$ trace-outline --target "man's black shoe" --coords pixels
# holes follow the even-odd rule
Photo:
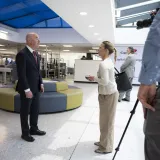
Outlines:
[[[21,138],[26,141],[29,142],[33,142],[35,139],[30,135],[22,135]]]
[[[30,130],[30,134],[33,135],[37,135],[42,136],[46,134],[46,132],[45,131],[41,131],[38,129],[36,130]]]
[[[124,101],[129,102],[131,101],[125,98],[121,100],[123,100]]]

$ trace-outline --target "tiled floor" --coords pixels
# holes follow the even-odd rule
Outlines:
[[[39,128],[45,130],[47,133],[47,135],[42,137],[35,136],[36,141],[33,143],[28,143],[20,139],[20,134],[21,136],[20,127],[19,114],[11,113],[0,110],[0,160],[111,160],[114,153],[109,155],[100,155],[93,152],[97,148],[92,144],[99,139],[99,134],[98,121],[99,113],[97,97],[97,84],[80,84],[76,83],[75,85],[82,88],[84,92],[84,101],[82,106],[78,109],[67,112],[55,114],[40,115],[39,120]],[[141,105],[139,105],[136,111],[136,113],[133,117],[123,141],[120,149],[115,160],[144,160],[143,151],[143,117],[142,112]],[[119,103],[117,107],[116,121],[115,126],[115,148],[118,143],[126,124],[128,120],[135,101],[138,87],[134,87],[132,93],[132,100],[130,103],[124,102]]]

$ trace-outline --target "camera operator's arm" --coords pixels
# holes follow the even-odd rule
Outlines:
[[[148,42],[146,42],[145,45],[143,55],[142,62],[141,73],[140,71],[139,81],[140,83],[146,85],[150,85],[155,84],[158,80],[160,73],[160,47],[156,46],[155,46],[152,44]]]
[[[159,79],[160,75],[160,10],[155,17],[153,22],[150,28],[146,42],[144,48],[142,62],[142,66],[140,75],[139,80],[140,83],[143,84],[148,85],[155,84],[156,81],[160,81]]]
[[[140,88],[139,89],[138,97],[141,102],[143,105],[145,107],[154,111],[155,110],[151,104],[152,103],[156,93],[156,86],[155,84],[158,80],[160,83],[160,12],[158,12],[151,26],[150,30],[148,34],[147,40],[146,40],[143,53],[142,64],[141,72],[139,77],[139,81],[141,84]]]

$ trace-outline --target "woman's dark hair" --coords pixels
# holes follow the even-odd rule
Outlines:
[[[137,50],[130,46],[131,47],[128,47],[133,55]]]
[[[111,42],[107,41],[103,41],[102,43],[104,44],[105,49],[108,49],[109,53],[110,56],[113,52],[115,54],[114,58],[116,62],[117,55],[117,51],[113,44]]]

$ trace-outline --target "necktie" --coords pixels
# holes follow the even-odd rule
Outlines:
[[[35,51],[33,51],[33,55],[35,59],[37,65],[37,52]]]

